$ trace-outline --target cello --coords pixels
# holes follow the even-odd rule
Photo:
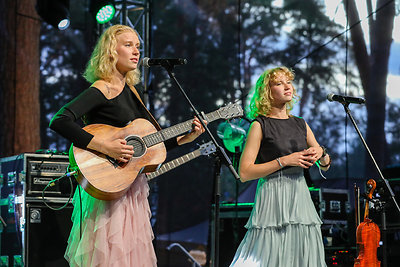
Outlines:
[[[369,202],[372,198],[372,194],[376,187],[376,183],[374,179],[369,179],[366,185],[370,188],[365,206],[364,221],[357,226],[356,235],[356,241],[358,249],[358,256],[355,260],[354,267],[380,267],[380,262],[377,258],[377,248],[379,247],[380,237],[380,230],[377,224],[372,221],[369,217]]]

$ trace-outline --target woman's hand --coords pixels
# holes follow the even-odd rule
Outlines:
[[[102,153],[107,155],[121,162],[128,162],[132,157],[134,152],[133,150],[133,146],[129,145],[127,145],[127,143],[125,139],[116,139],[114,140],[103,140],[101,143],[101,147],[100,149]]]
[[[200,121],[196,116],[193,120],[192,125],[192,130],[187,134],[181,137],[178,137],[178,145],[180,145],[191,142],[201,135],[205,130]],[[203,121],[207,126],[207,121],[203,120]]]
[[[280,158],[280,160],[283,166],[298,166],[304,168],[308,168],[312,166],[316,161],[317,160],[314,152],[310,151],[308,149],[299,152],[295,152],[286,156]]]
[[[314,162],[321,158],[321,157],[323,153],[323,151],[322,147],[318,146],[320,147],[309,147],[308,149],[304,150],[316,160]]]

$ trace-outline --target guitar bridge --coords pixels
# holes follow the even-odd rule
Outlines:
[[[128,163],[121,162],[107,155],[106,157],[108,161],[112,164],[115,169],[119,167],[123,167]]]

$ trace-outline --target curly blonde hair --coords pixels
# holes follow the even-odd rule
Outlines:
[[[128,26],[124,25],[113,25],[104,31],[104,32],[100,37],[92,53],[90,60],[89,60],[85,70],[83,76],[88,82],[92,83],[96,81],[101,79],[109,82],[113,74],[116,69],[117,57],[116,47],[117,43],[117,36],[125,32],[129,31],[135,33],[139,37],[138,33],[132,28]],[[137,69],[127,72],[126,77],[126,83],[132,86],[138,84],[140,81],[140,71]]]
[[[293,81],[295,76],[293,70],[283,66],[265,70],[259,78],[256,83],[255,90],[254,94],[250,103],[248,116],[253,119],[260,115],[269,115],[271,111],[272,107],[272,103],[273,99],[271,89],[271,85],[276,82],[276,80],[279,74],[282,74],[291,81]],[[299,98],[297,94],[296,90],[293,85],[293,97],[291,101],[286,104],[286,113],[291,117],[290,112],[295,104]]]

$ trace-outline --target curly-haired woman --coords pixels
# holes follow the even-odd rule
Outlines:
[[[245,147],[240,160],[239,171],[242,182],[258,179],[258,183],[253,210],[246,226],[248,230],[235,255],[231,266],[255,267],[280,266],[284,267],[307,266],[317,267],[326,266],[324,259],[324,249],[320,227],[322,223],[315,209],[304,177],[303,170],[318,162],[319,167],[326,171],[330,165],[330,158],[325,149],[319,145],[313,133],[307,123],[300,117],[292,116],[290,112],[297,97],[296,91],[292,83],[295,74],[287,67],[277,67],[264,72],[257,81],[255,93],[250,105],[250,116],[254,119],[249,130]]]

